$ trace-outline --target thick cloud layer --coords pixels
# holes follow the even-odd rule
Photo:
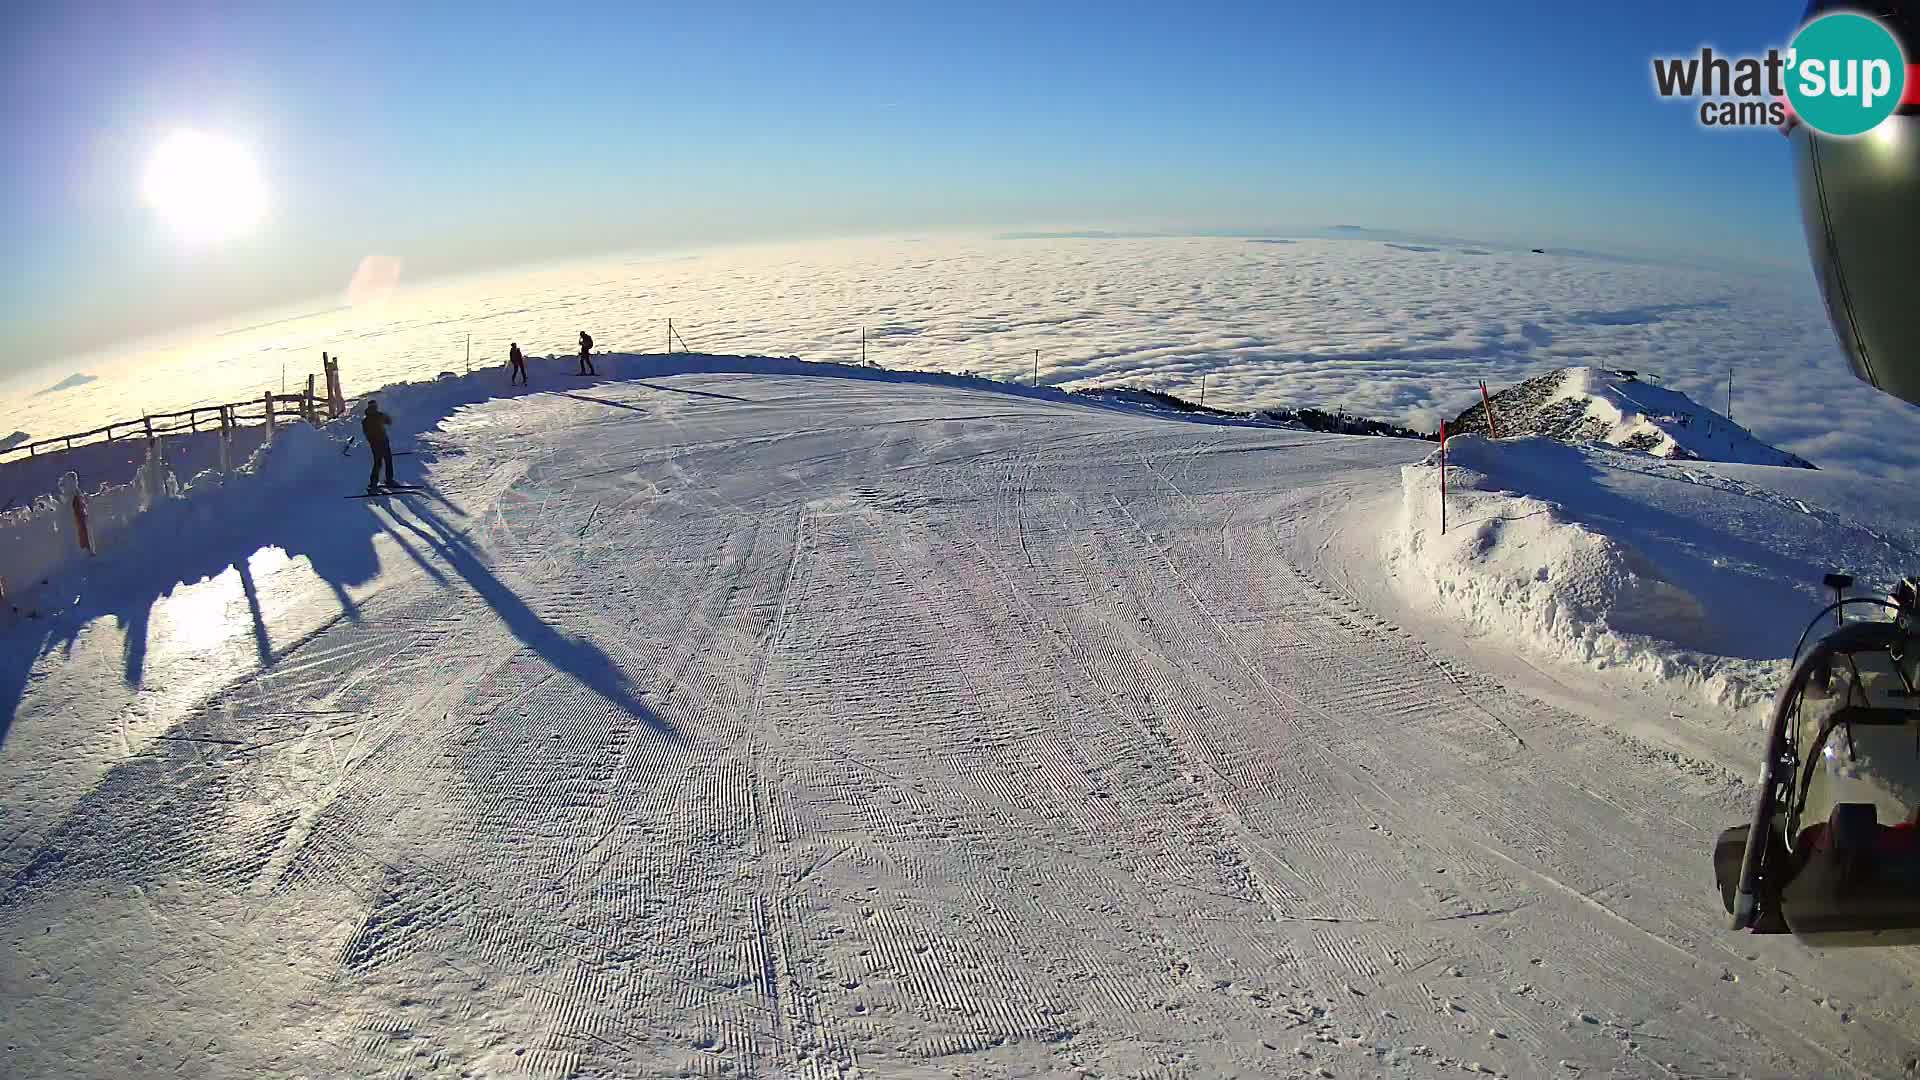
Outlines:
[[[869,357],[880,364],[1030,378],[1037,349],[1041,381],[1074,386],[1124,383],[1196,395],[1204,374],[1209,404],[1338,408],[1426,428],[1470,402],[1481,378],[1497,387],[1559,365],[1637,368],[1717,409],[1725,409],[1728,369],[1735,371],[1733,415],[1759,437],[1821,465],[1892,476],[1920,477],[1920,411],[1880,396],[1849,377],[1808,276],[1766,277],[1583,257],[1357,239],[1270,243],[1241,238],[1102,238],[889,240],[721,250],[692,256],[606,259],[406,290],[384,303],[252,326],[86,366],[101,379],[51,396],[4,398],[12,425],[45,435],[197,402],[235,400],[278,387],[284,363],[290,390],[318,368],[321,349],[343,354],[348,390],[462,367],[469,332],[476,364],[503,364],[509,340],[534,355],[571,353],[578,330],[590,330],[600,350],[656,352],[665,347],[668,316],[693,350],[857,361],[863,325]]]

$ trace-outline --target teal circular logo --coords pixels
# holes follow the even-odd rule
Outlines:
[[[1871,130],[1895,111],[1904,92],[1905,61],[1897,39],[1875,19],[1855,13],[1845,12],[1825,15],[1806,24],[1794,38],[1788,55],[1787,97],[1800,120],[1815,130],[1831,136],[1855,136]]]

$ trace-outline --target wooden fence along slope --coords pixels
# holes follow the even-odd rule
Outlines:
[[[320,422],[323,409],[328,418],[342,416],[346,407],[341,390],[338,361],[322,353],[326,384],[324,397],[316,393],[316,376],[309,373],[304,394],[263,394],[260,398],[240,402],[201,406],[175,412],[149,415],[135,420],[117,421],[92,430],[31,441],[0,451],[0,459],[21,455],[32,457],[47,452],[63,451],[92,442],[137,438],[150,440],[167,435],[196,432],[204,426],[228,431],[235,427],[265,424],[271,432],[280,421],[297,419],[312,424]]]

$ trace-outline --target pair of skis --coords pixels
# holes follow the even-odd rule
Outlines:
[[[362,499],[383,497],[388,495],[414,493],[427,490],[424,486],[412,485],[382,485],[375,489],[360,493],[344,496],[350,499]]]

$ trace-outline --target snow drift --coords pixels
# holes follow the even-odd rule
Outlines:
[[[1661,458],[1814,468],[1810,462],[1760,441],[1750,431],[1683,394],[1642,380],[1637,372],[1584,367],[1561,368],[1505,389],[1490,398],[1498,436],[1534,434],[1570,442],[1595,442],[1624,449],[1641,450]],[[1485,403],[1476,403],[1447,424],[1451,434],[1482,434],[1490,431]]]
[[[84,490],[77,471],[67,470],[52,475],[56,492],[37,496],[24,505],[0,512],[0,592],[13,600],[47,583],[48,577],[83,554],[73,503]],[[104,484],[85,495],[88,540],[95,553],[118,545],[135,519],[163,500],[178,497],[182,489],[174,467],[165,454],[166,440],[159,440],[136,451],[131,477],[122,482]],[[52,466],[58,459],[49,457],[31,464]],[[109,448],[125,451],[130,443]]]
[[[1911,495],[1883,483],[1823,472],[1662,459],[1593,445],[1575,446],[1538,436],[1498,440],[1462,435],[1447,442],[1448,530],[1440,533],[1438,452],[1404,470],[1400,519],[1384,541],[1400,585],[1414,600],[1516,650],[1599,668],[1625,668],[1737,711],[1764,704],[1807,622],[1826,601],[1821,577],[1833,569],[1852,573],[1858,590],[1884,590],[1904,575],[1920,571],[1920,509]]]
[[[38,497],[58,490],[60,478],[68,472],[76,473],[83,490],[89,493],[128,483],[150,464],[153,448],[142,438],[119,438],[0,461],[0,511],[30,504]],[[217,470],[247,461],[267,436],[266,428],[262,426],[237,426],[224,433],[217,428],[172,433],[153,439],[168,470],[184,482],[208,470]]]

